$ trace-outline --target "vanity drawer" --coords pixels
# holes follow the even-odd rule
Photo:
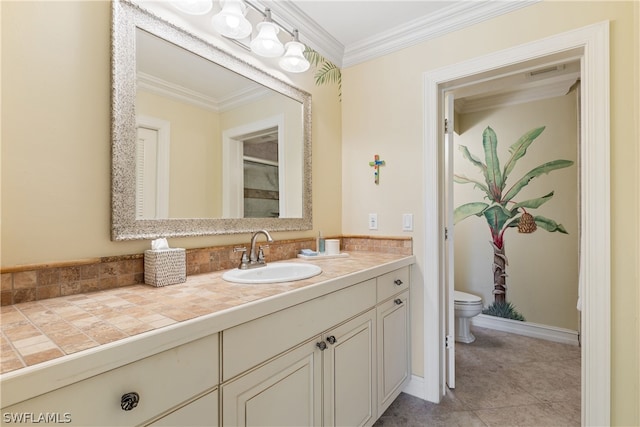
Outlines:
[[[138,425],[186,401],[196,395],[217,386],[219,377],[218,364],[218,334],[214,334],[137,361],[3,409],[3,414],[32,414],[36,418],[42,414],[57,417],[58,422],[80,426],[115,426]],[[139,402],[132,410],[123,410],[121,406],[122,396],[133,391],[139,395]]]
[[[377,279],[377,301],[381,302],[392,296],[409,288],[410,280],[410,273],[409,266],[404,267],[380,276]]]
[[[223,367],[223,382],[297,345],[350,318],[375,306],[375,278],[315,299],[285,309],[223,331],[222,363]]]

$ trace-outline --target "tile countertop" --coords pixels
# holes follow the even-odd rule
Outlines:
[[[144,284],[0,307],[1,341],[1,374],[11,373],[11,377],[36,366],[96,351],[101,348],[153,334],[180,325],[193,325],[200,320],[215,320],[215,324],[202,322],[198,329],[186,330],[181,333],[193,339],[194,334],[213,333],[347,286],[343,278],[351,278],[350,282],[364,280],[372,273],[376,276],[414,262],[414,256],[367,252],[351,252],[348,258],[316,260],[291,259],[286,262],[313,262],[323,269],[322,274],[305,280],[272,284],[237,284],[224,281],[221,277],[225,271],[189,276],[185,283],[156,288]]]

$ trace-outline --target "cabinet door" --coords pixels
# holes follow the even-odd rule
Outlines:
[[[179,426],[183,427],[192,426],[201,426],[214,427],[218,426],[218,391],[215,390],[207,394],[157,420],[149,425],[155,427],[172,427]]]
[[[400,393],[409,380],[410,359],[409,344],[409,293],[405,292],[378,306],[377,310],[378,358],[378,413],[382,414],[391,403]]]
[[[363,426],[372,425],[376,418],[376,364],[375,360],[376,344],[376,311],[373,309],[323,335],[328,348],[323,352],[324,374],[324,426]]]
[[[322,379],[321,352],[316,345],[322,339],[318,337],[229,382],[221,387],[222,399],[222,425],[227,426],[317,426],[321,425],[322,389]]]

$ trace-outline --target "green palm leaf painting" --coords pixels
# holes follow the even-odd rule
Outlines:
[[[314,50],[307,47],[303,53],[303,54],[312,66],[316,67],[316,72],[314,76],[315,82],[317,86],[334,83],[338,84],[339,96],[341,99],[341,70],[336,65],[329,61],[317,52]]]
[[[529,147],[546,127],[542,126],[526,132],[509,148],[510,156],[501,168],[497,152],[498,140],[496,133],[490,126],[483,131],[484,163],[480,158],[475,156],[464,146],[459,147],[463,157],[479,169],[484,178],[484,183],[458,174],[454,174],[454,182],[461,184],[471,184],[483,193],[483,201],[466,203],[457,207],[454,211],[454,224],[473,216],[484,217],[489,227],[494,254],[493,266],[495,303],[506,303],[506,271],[507,259],[504,246],[504,234],[506,230],[517,227],[520,233],[531,233],[540,228],[549,232],[568,234],[563,226],[552,219],[537,215],[533,216],[527,210],[538,209],[553,197],[553,191],[543,196],[527,200],[517,201],[515,196],[534,179],[544,174],[573,165],[574,161],[564,160],[556,160],[548,162],[534,168],[518,179],[510,186],[506,182],[519,159],[525,156]]]

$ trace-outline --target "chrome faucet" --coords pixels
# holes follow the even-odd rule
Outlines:
[[[239,251],[243,252],[242,258],[240,264],[239,269],[247,269],[266,266],[262,245],[256,250],[256,243],[258,235],[263,234],[266,238],[269,243],[273,242],[273,239],[269,233],[269,232],[263,229],[256,232],[252,235],[250,245],[250,250],[249,257],[247,257],[246,252],[246,248],[234,248],[235,253]]]
[[[251,239],[250,254],[250,263],[253,264],[258,263],[265,264],[264,259],[264,255],[261,246],[259,249],[258,253],[256,253],[256,241],[259,234],[264,234],[266,238],[268,243],[274,242],[269,232],[263,229],[258,231],[254,233]]]

